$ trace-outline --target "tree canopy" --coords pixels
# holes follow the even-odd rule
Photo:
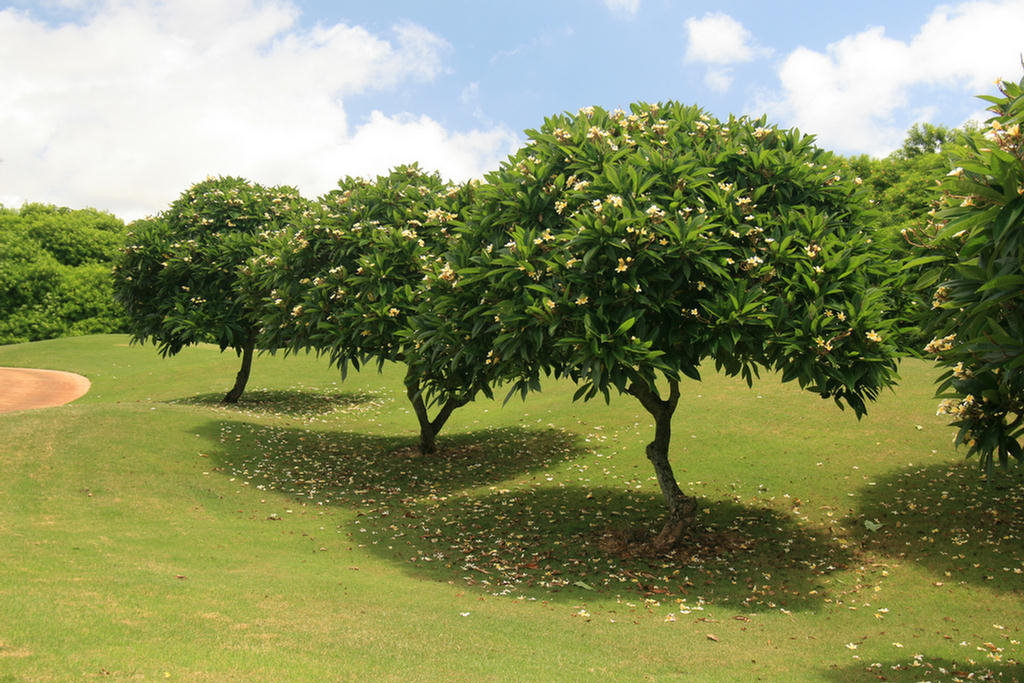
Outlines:
[[[238,291],[238,268],[254,254],[258,244],[293,219],[307,205],[296,189],[288,187],[265,187],[237,177],[209,178],[188,188],[159,218],[138,221],[130,226],[129,243],[115,269],[116,294],[129,315],[129,330],[137,342],[153,341],[163,355],[174,355],[187,346],[202,342],[216,343],[222,350],[230,348],[242,356],[242,366],[232,390],[224,397],[226,402],[237,402],[248,379],[259,322],[255,310],[247,306]]]
[[[861,414],[880,389],[894,381],[895,350],[883,283],[889,274],[861,222],[864,205],[857,179],[843,173],[836,159],[795,130],[779,130],[761,119],[733,118],[721,122],[697,108],[673,103],[632,105],[630,113],[593,108],[549,118],[520,151],[489,176],[466,222],[463,251],[451,270],[460,284],[434,303],[460,315],[472,356],[486,355],[496,377],[513,378],[519,391],[537,387],[542,373],[566,376],[579,383],[578,397],[609,396],[611,390],[632,395],[656,418],[656,437],[647,450],[668,505],[673,536],[692,519],[695,503],[678,489],[667,458],[670,421],[680,395],[681,376],[699,379],[703,361],[711,359],[719,370],[751,380],[764,367]],[[658,379],[668,383],[668,397],[659,394]]]
[[[451,286],[442,256],[455,238],[451,229],[472,196],[473,187],[445,183],[437,173],[427,173],[414,166],[401,166],[376,179],[344,178],[337,189],[322,197],[314,210],[293,228],[279,232],[244,269],[251,304],[261,307],[260,347],[290,351],[311,350],[325,355],[341,370],[367,362],[401,362],[407,365],[405,385],[420,424],[422,451],[433,452],[436,436],[452,412],[488,386],[476,377],[481,374],[475,364],[428,361],[419,354],[413,320],[429,302],[433,288]],[[433,402],[439,405],[436,417],[428,418],[427,409]],[[434,379],[427,387],[420,384],[425,375]]]

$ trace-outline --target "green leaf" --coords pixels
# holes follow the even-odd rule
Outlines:
[[[627,332],[633,327],[636,322],[636,317],[631,317],[619,325],[614,334],[617,336],[623,334]]]

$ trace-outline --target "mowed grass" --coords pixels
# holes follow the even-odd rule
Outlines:
[[[643,451],[653,427],[631,397],[574,405],[570,385],[551,382],[525,402],[479,401],[455,413],[433,457],[416,454],[415,421],[404,398],[400,368],[368,369],[345,378],[314,357],[259,357],[249,392],[237,408],[217,405],[236,373],[236,357],[203,347],[161,360],[153,347],[128,346],[125,336],[98,336],[0,347],[0,364],[81,372],[94,382],[88,395],[65,407],[0,415],[0,682],[45,681],[889,681],[1024,680],[1024,485],[1019,478],[985,483],[951,446],[952,430],[934,414],[933,368],[923,362],[904,362],[900,387],[882,396],[864,420],[769,376],[753,386],[709,372],[702,383],[687,382],[674,425],[673,460],[681,485],[701,498],[702,524],[673,557],[633,555],[608,540],[657,526],[662,503]]]

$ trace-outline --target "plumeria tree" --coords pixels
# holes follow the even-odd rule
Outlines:
[[[707,359],[720,371],[752,381],[760,369],[769,369],[862,415],[869,400],[894,380],[895,354],[883,283],[888,271],[862,229],[858,179],[840,174],[833,158],[795,130],[780,130],[762,121],[736,117],[722,122],[696,108],[672,103],[660,105],[635,104],[629,113],[589,108],[547,119],[540,131],[528,131],[529,143],[487,178],[465,229],[462,251],[452,252],[454,274],[461,284],[434,301],[453,316],[461,310],[466,354],[486,356],[494,377],[514,379],[516,390],[535,389],[546,372],[578,382],[577,398],[608,397],[612,391],[632,395],[653,417],[656,435],[646,449],[668,509],[668,521],[657,541],[670,545],[695,518],[696,501],[678,487],[668,456],[673,415],[679,403],[683,376],[698,380]],[[430,329],[422,333],[427,348],[436,340]]]
[[[945,370],[939,381],[939,391],[944,397],[938,413],[952,415],[958,428],[956,442],[968,445],[968,456],[976,455],[989,473],[996,461],[1007,467],[1012,460],[1024,461],[1021,442],[1024,437],[1024,132],[1024,79],[1018,83],[999,82],[1000,96],[986,96],[992,114],[985,137],[963,136],[963,145],[954,155],[956,166],[945,179],[943,206],[919,237],[927,243],[929,253],[920,260],[933,262],[934,268],[921,280],[932,296],[934,338],[925,348]]]
[[[455,409],[470,401],[480,390],[489,391],[484,373],[467,357],[443,358],[437,345],[429,359],[419,353],[415,320],[430,303],[435,292],[451,289],[456,283],[443,255],[456,238],[451,229],[473,194],[473,185],[452,185],[414,165],[401,167],[375,179],[347,178],[321,199],[317,210],[293,229],[279,233],[245,269],[251,303],[262,307],[261,347],[288,351],[311,350],[327,356],[341,371],[367,363],[400,362],[406,364],[405,387],[419,423],[421,451],[434,453],[437,435]],[[432,418],[429,408],[437,406]]]
[[[128,244],[115,268],[115,293],[129,315],[129,329],[136,342],[154,341],[162,356],[174,355],[187,346],[202,342],[216,343],[222,351],[231,347],[243,360],[234,385],[222,401],[235,404],[242,395],[250,374],[258,327],[256,313],[238,294],[238,268],[254,254],[258,244],[306,210],[306,203],[295,189],[288,187],[265,187],[237,177],[210,178],[187,189],[160,217],[135,222],[130,228]]]

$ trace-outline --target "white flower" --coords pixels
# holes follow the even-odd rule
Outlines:
[[[656,220],[660,220],[665,216],[665,212],[660,208],[653,204],[645,210],[646,215],[652,219]]]
[[[759,266],[763,264],[763,258],[756,256],[752,256],[744,261],[740,268],[746,270],[750,270]]]
[[[955,333],[942,338],[935,338],[932,340],[925,346],[924,351],[929,354],[939,354],[945,351],[951,350],[956,337]]]

